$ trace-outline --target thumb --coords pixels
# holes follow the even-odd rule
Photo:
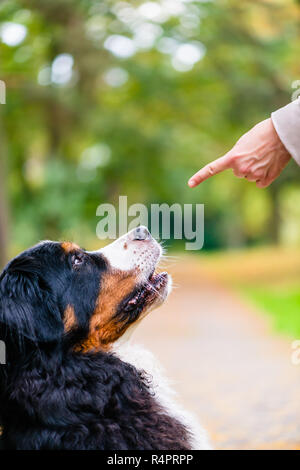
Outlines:
[[[195,187],[212,176],[213,176],[231,167],[231,160],[229,154],[227,154],[212,162],[205,166],[196,173],[189,179],[188,184],[191,187]]]

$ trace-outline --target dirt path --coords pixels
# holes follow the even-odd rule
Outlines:
[[[257,313],[242,302],[238,297],[212,282],[206,280],[206,276],[198,265],[190,261],[177,262],[177,269],[168,269],[179,287],[175,289],[165,305],[148,316],[134,334],[134,340],[145,345],[155,353],[167,370],[167,374],[174,382],[182,402],[188,408],[196,413],[203,424],[208,430],[215,448],[224,449],[300,449],[300,368],[291,364],[291,345],[289,341],[274,334],[270,329],[265,317]]]

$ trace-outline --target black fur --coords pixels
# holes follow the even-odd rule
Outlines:
[[[94,311],[99,292],[101,297],[101,277],[107,265],[100,255],[92,255],[81,252],[82,262],[79,270],[72,263],[72,253],[66,254],[59,243],[46,242],[16,257],[4,270],[0,278],[0,339],[6,342],[7,364],[0,366],[0,420],[2,427],[1,446],[5,449],[131,450],[135,449],[170,450],[189,450],[189,435],[184,426],[165,412],[154,399],[149,390],[146,376],[110,353],[98,352],[84,354],[74,351],[74,345],[87,336],[90,317]],[[67,305],[73,305],[76,316],[76,328],[66,335],[63,326],[63,316]]]

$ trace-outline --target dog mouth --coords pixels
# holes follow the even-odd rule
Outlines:
[[[123,311],[128,313],[132,311],[142,313],[145,309],[147,307],[154,304],[158,304],[163,302],[167,296],[167,289],[169,277],[167,272],[157,273],[153,271],[148,278],[148,280],[139,287],[127,301],[123,307]]]
[[[168,281],[168,272],[157,273],[156,274],[154,270],[150,275],[148,279],[148,284],[147,282],[146,286],[150,286],[153,289],[157,291],[158,291],[164,287],[166,287],[166,285]]]

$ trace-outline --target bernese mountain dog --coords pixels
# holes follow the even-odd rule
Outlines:
[[[172,281],[166,272],[156,273],[155,269],[161,255],[161,247],[151,236],[146,227],[138,227],[99,251],[89,252],[72,243],[44,241],[22,253],[7,264],[0,277],[0,339],[6,344],[6,364],[0,366],[0,401],[1,445],[3,449],[18,450],[185,450],[210,448],[205,433],[194,418],[177,404],[172,390],[152,356],[141,348],[130,345],[128,337],[134,327],[153,309],[159,306],[166,298]]]

